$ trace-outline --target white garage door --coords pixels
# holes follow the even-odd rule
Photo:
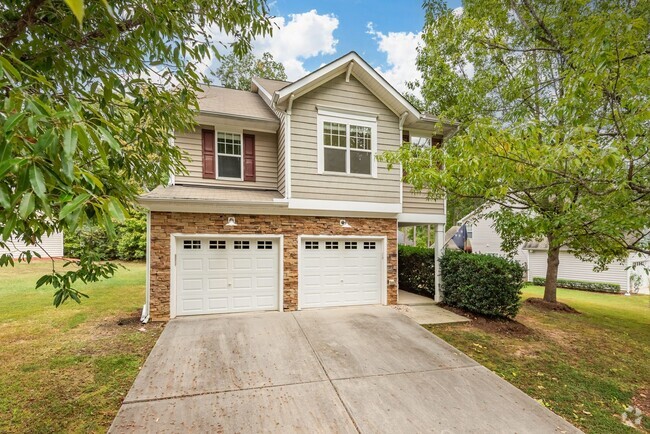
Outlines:
[[[278,309],[278,282],[279,244],[277,239],[236,238],[232,239],[216,238],[212,239],[198,238],[182,238],[177,241],[176,266],[176,315],[191,315]]]
[[[381,241],[375,240],[351,239],[307,239],[301,240],[299,287],[299,306],[303,308],[354,305],[381,303],[383,246]]]

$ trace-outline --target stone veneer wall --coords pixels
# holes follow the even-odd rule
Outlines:
[[[228,214],[162,212],[151,212],[150,293],[150,315],[153,320],[169,320],[170,309],[170,234],[175,233],[200,234],[257,234],[284,235],[284,280],[283,305],[285,310],[291,311],[297,309],[298,285],[298,235],[387,236],[387,241],[387,304],[397,304],[397,221],[393,219],[361,218],[345,218],[352,228],[342,228],[339,223],[340,218],[328,217],[260,215],[236,215],[237,227],[224,227]],[[388,285],[391,280],[396,284]]]

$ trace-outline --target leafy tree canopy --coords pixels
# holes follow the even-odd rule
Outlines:
[[[475,198],[502,205],[492,216],[508,250],[512,250],[526,240],[545,238],[550,243],[545,299],[554,301],[560,246],[567,246],[581,258],[595,260],[602,265],[626,256],[629,249],[648,251],[650,176],[650,1],[608,0],[583,1],[567,0],[534,1],[466,0],[462,12],[450,10],[443,0],[425,1],[426,19],[417,65],[424,78],[419,85],[427,109],[459,125],[457,133],[447,140],[445,147],[420,154],[406,146],[386,159],[403,164],[407,174],[406,180],[418,187],[428,187],[434,195],[451,194],[461,198]]]
[[[281,63],[273,60],[273,56],[267,52],[263,53],[260,59],[251,52],[242,56],[232,53],[223,57],[219,66],[214,74],[220,79],[222,85],[228,88],[243,90],[251,90],[251,78],[256,77],[279,80],[286,80],[287,78],[284,67]]]
[[[67,5],[53,0],[16,0],[5,4],[0,13],[0,86],[2,93],[0,148],[0,247],[4,247],[14,235],[37,247],[43,236],[54,231],[74,231],[85,223],[95,223],[112,233],[115,223],[125,219],[143,186],[155,186],[165,181],[172,170],[183,171],[180,150],[170,145],[173,132],[193,126],[196,103],[195,93],[206,79],[200,66],[224,46],[215,38],[216,30],[237,37],[230,47],[237,56],[249,51],[252,37],[269,33],[271,29],[265,0],[133,1],[87,2],[84,8],[83,0],[66,0]],[[73,288],[76,281],[93,281],[113,274],[116,265],[95,262],[93,255],[82,255],[77,267],[56,269],[39,280],[38,285],[49,283],[55,287],[55,306],[70,298],[79,301],[81,294]],[[14,264],[10,255],[1,255],[0,265]],[[28,251],[20,255],[26,260],[33,255]]]

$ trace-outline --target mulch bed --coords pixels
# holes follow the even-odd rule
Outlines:
[[[515,337],[525,337],[535,334],[534,330],[519,322],[514,320],[490,317],[465,311],[464,310],[448,305],[440,304],[438,305],[459,315],[463,316],[472,320],[472,322],[467,324],[490,333],[497,333]]]
[[[548,302],[540,298],[530,298],[525,301],[526,305],[527,304],[535,307],[540,309],[547,310],[555,312],[561,312],[573,314],[579,314],[581,313],[568,305],[564,303],[559,302],[551,303],[553,302]]]

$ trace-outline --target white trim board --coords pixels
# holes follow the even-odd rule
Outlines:
[[[308,199],[297,199],[293,198],[288,200],[288,209],[318,210],[326,211],[355,212],[372,212],[388,214],[399,214],[402,210],[402,205],[399,203],[390,203],[339,201]]]
[[[397,219],[399,224],[442,224],[446,223],[446,216],[442,214],[426,214],[404,213],[399,213]]]

